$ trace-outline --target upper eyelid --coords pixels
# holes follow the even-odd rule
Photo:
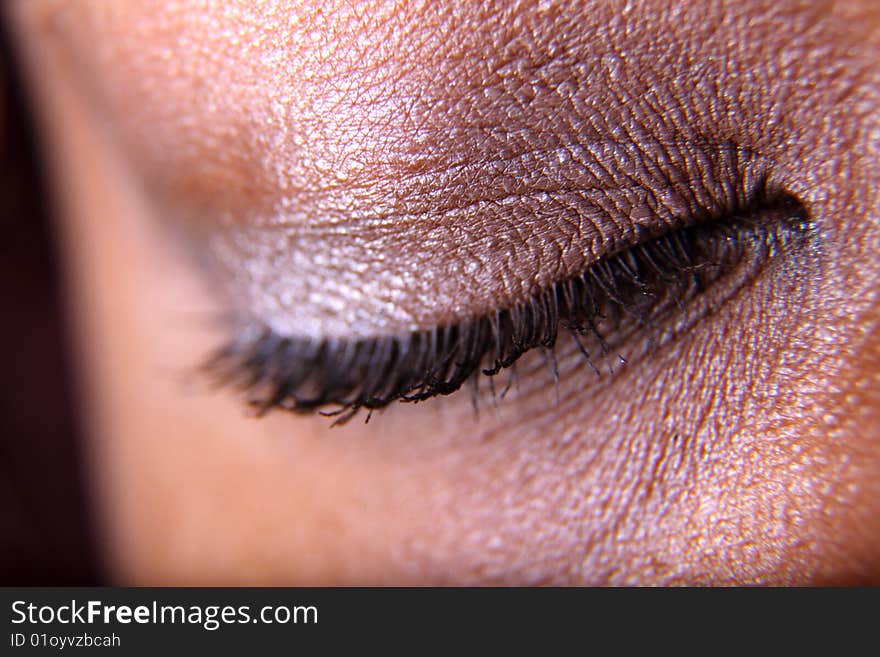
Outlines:
[[[601,154],[593,153],[596,175],[579,164],[548,174],[542,185],[522,182],[515,193],[496,182],[491,162],[473,166],[477,183],[464,201],[448,191],[445,179],[420,179],[421,189],[408,195],[405,186],[384,208],[369,196],[354,203],[342,192],[337,210],[332,196],[320,202],[316,221],[307,215],[292,222],[282,217],[268,219],[263,226],[247,227],[242,240],[235,229],[213,239],[236,241],[220,252],[232,277],[243,268],[255,273],[248,283],[254,292],[243,308],[283,335],[368,335],[376,328],[332,308],[345,301],[345,292],[334,298],[334,286],[369,281],[369,296],[362,296],[363,314],[379,316],[388,294],[399,294],[393,280],[408,280],[408,296],[419,294],[423,304],[409,308],[410,319],[389,321],[385,331],[398,332],[462,319],[525,300],[535,290],[579,273],[610,250],[637,240],[642,233],[653,234],[744,206],[767,179],[768,161],[751,148],[684,139],[671,140],[661,153],[652,145],[616,144],[623,160],[614,157],[599,165]],[[464,254],[496,268],[499,247],[510,260],[508,271],[480,270],[466,278]],[[607,173],[625,186],[584,187],[584,181],[566,181],[566,173],[594,180]],[[554,213],[552,218],[522,217],[528,199]],[[428,278],[444,258],[454,269],[442,280]],[[327,294],[313,301],[303,282],[327,285]],[[451,199],[421,201],[420,195],[445,191]],[[280,308],[272,291],[282,289],[289,300]],[[627,158],[638,167],[638,174],[623,169]],[[492,196],[498,191],[513,202],[505,205]],[[326,266],[327,257],[335,252],[339,265]],[[272,252],[272,265],[259,264]],[[289,245],[282,251],[273,251],[273,244]],[[673,159],[674,148],[683,154]]]
[[[548,348],[556,380],[554,348],[560,334],[569,331],[595,374],[600,373],[578,335],[594,335],[604,355],[609,351],[604,334],[607,309],[621,310],[642,325],[650,318],[643,314],[672,302],[686,318],[685,298],[725,275],[727,267],[735,269],[743,258],[756,258],[728,294],[733,294],[775,256],[783,255],[810,235],[810,225],[806,210],[798,200],[783,192],[765,190],[733,215],[671,233],[597,263],[582,275],[541,291],[529,301],[497,311],[494,315],[399,337],[383,336],[367,340],[314,339],[280,335],[254,324],[246,324],[243,331],[208,363],[209,371],[247,390],[262,412],[277,407],[299,412],[338,406],[336,422],[347,421],[362,408],[378,409],[396,400],[417,401],[457,391],[469,379],[477,380],[481,373],[492,377],[534,348]],[[629,300],[631,294],[646,295],[647,304]]]

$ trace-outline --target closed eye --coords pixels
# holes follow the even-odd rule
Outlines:
[[[846,583],[876,576],[878,349],[877,22],[856,7],[873,3],[519,1],[460,3],[30,1],[10,4],[29,15],[27,41],[65,212],[64,227],[94,433],[93,470],[117,574],[132,580],[378,583],[613,584]],[[279,412],[250,423],[227,395],[188,395],[175,374],[217,343],[192,314],[214,300],[234,321],[210,372],[243,389],[257,407],[356,419],[330,437],[326,421]],[[370,427],[358,423],[375,408],[388,408]],[[468,385],[480,413],[468,413]],[[184,233],[183,248],[162,231]]]
[[[774,260],[799,247],[808,236],[806,209],[792,196],[761,187],[742,208],[645,239],[594,262],[584,273],[553,283],[521,303],[457,323],[396,335],[352,339],[285,336],[262,324],[244,324],[233,341],[211,358],[206,369],[220,380],[241,387],[262,413],[274,408],[339,416],[336,423],[346,422],[361,409],[380,409],[397,400],[415,402],[456,392],[469,380],[477,390],[479,377],[493,378],[534,348],[547,353],[554,379],[558,378],[554,352],[561,340],[569,340],[582,355],[585,369],[600,376],[606,360],[626,362],[626,346],[640,336],[646,337],[653,347],[684,332],[693,322],[737,293]],[[697,312],[692,302],[696,297],[710,298]],[[507,393],[509,381],[499,394]]]
[[[145,75],[128,75],[124,95],[111,84],[103,94],[157,207],[189,239],[240,319],[232,342],[210,361],[209,370],[243,389],[260,408],[348,413],[453,393],[468,381],[497,376],[534,348],[552,351],[564,343],[583,354],[586,370],[601,371],[604,359],[630,358],[640,335],[656,346],[741,287],[799,233],[806,215],[796,199],[778,190],[790,188],[778,159],[786,138],[777,121],[743,121],[741,117],[775,115],[777,99],[758,91],[777,87],[716,67],[726,60],[698,56],[716,40],[715,33],[658,48],[654,40],[628,40],[622,50],[613,31],[598,41],[577,27],[579,12],[561,12],[553,22],[524,6],[522,23],[435,45],[429,67],[411,52],[421,41],[405,30],[382,66],[363,67],[364,59],[336,60],[321,76],[293,50],[281,50],[285,64],[247,57],[205,86],[203,70],[175,68],[167,97],[156,99]],[[181,88],[207,94],[198,108],[224,108],[194,127],[173,118],[192,115],[192,94],[176,95]],[[165,71],[159,58],[116,58]],[[275,26],[275,31],[295,30],[284,43],[299,44],[295,25]],[[354,19],[346,28],[358,33],[369,27]],[[257,66],[257,72],[236,78],[244,64]],[[523,34],[534,38],[524,52],[518,48]]]

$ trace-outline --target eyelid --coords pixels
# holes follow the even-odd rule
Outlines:
[[[686,307],[692,297],[724,281],[724,290],[716,293],[715,306],[734,294],[771,261],[805,239],[810,229],[804,207],[789,194],[764,192],[747,207],[729,216],[679,229],[623,250],[592,265],[580,276],[561,281],[519,304],[476,319],[399,336],[381,336],[370,339],[312,339],[280,335],[267,328],[250,325],[207,365],[213,374],[246,390],[263,413],[275,407],[303,413],[336,406],[337,423],[347,421],[361,409],[379,409],[396,400],[418,401],[455,392],[468,380],[476,382],[481,375],[492,377],[515,364],[523,354],[535,348],[547,349],[557,379],[554,349],[561,334],[569,332],[589,367],[600,375],[594,360],[626,344],[628,333],[656,329],[654,321],[675,310],[679,323],[694,321]],[[601,352],[589,351],[582,340],[594,339]],[[622,329],[627,320],[634,327]]]
[[[318,201],[314,197],[257,226],[232,226],[210,237],[214,265],[229,284],[239,312],[260,321],[282,336],[350,338],[395,335],[439,325],[449,325],[523,302],[542,289],[580,273],[605,256],[651,236],[744,207],[763,185],[766,157],[731,143],[713,144],[697,137],[649,144],[621,143],[607,139],[569,144],[564,161],[550,162],[550,152],[530,153],[516,159],[515,164],[489,162],[398,181],[392,186],[369,190],[354,198],[343,189],[333,189]]]

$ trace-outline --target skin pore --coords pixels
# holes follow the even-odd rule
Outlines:
[[[880,579],[880,347],[877,249],[880,242],[878,15],[869,2],[501,3],[465,9],[380,2],[330,7],[323,3],[175,2],[28,0],[9,4],[28,67],[58,201],[90,431],[91,474],[112,575],[125,583],[853,583]],[[570,345],[557,347],[558,385],[537,350],[523,356],[508,396],[495,400],[483,381],[476,415],[467,390],[418,404],[394,404],[369,420],[330,429],[328,419],[275,412],[255,419],[233,389],[212,390],[193,370],[212,349],[230,339],[227,317],[265,324],[286,335],[353,337],[396,334],[483,315],[518,302],[649,234],[742,207],[759,183],[797,198],[811,221],[810,242],[759,263],[761,272],[733,295],[710,292],[687,302],[688,321],[665,318],[657,342],[637,332],[622,344],[627,363],[607,357],[597,377]]]

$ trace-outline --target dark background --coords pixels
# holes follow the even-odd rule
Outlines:
[[[0,20],[0,360],[4,382],[0,394],[0,585],[83,585],[100,583],[94,536],[82,480],[81,439],[71,385],[71,362],[63,316],[60,271],[50,209],[31,116],[8,29]]]

